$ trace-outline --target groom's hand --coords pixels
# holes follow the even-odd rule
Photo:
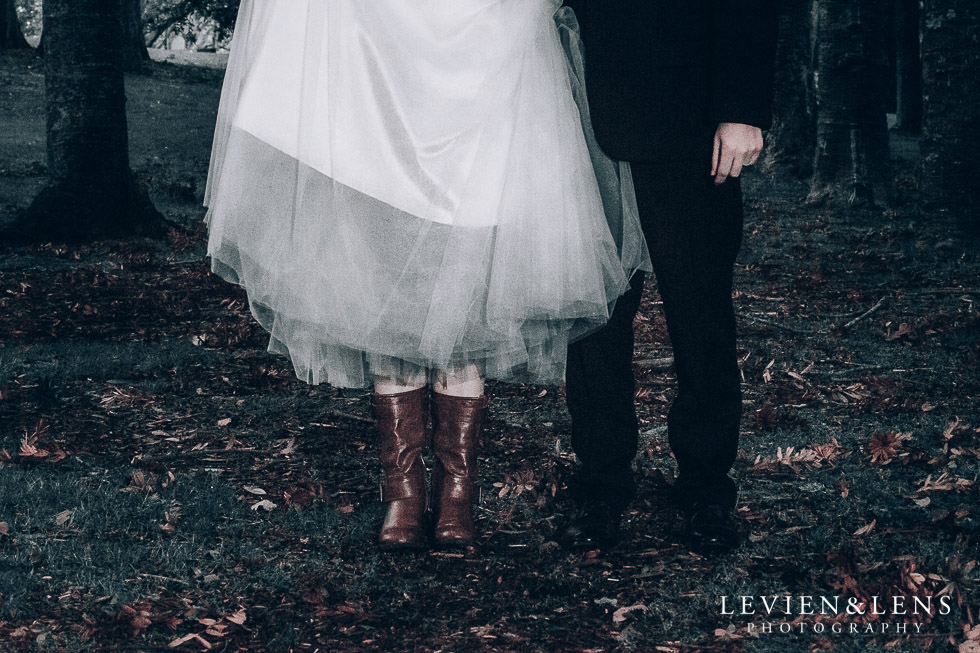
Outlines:
[[[711,175],[714,179],[714,184],[722,184],[730,177],[739,177],[744,166],[755,164],[763,148],[762,132],[760,128],[745,124],[735,123],[720,123],[714,135],[714,145]]]

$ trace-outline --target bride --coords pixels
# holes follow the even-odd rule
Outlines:
[[[484,379],[555,384],[563,379],[567,344],[602,326],[635,269],[649,269],[627,164],[611,161],[598,150],[591,132],[583,84],[583,54],[573,13],[557,0],[243,0],[222,93],[205,201],[212,271],[246,289],[252,314],[270,334],[269,350],[288,355],[300,380],[343,387],[374,386],[372,401],[378,430],[387,514],[378,539],[384,550],[426,546],[425,520],[431,503],[437,545],[468,545],[476,538],[472,516],[480,429],[488,404]],[[421,452],[428,439],[430,410],[435,464],[429,501]]]

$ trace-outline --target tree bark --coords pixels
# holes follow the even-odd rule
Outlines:
[[[897,88],[896,128],[916,132],[921,129],[922,107],[922,66],[920,54],[920,15],[919,0],[896,0],[896,28],[895,32],[896,50]]]
[[[762,169],[770,174],[778,174],[785,170],[801,178],[809,177],[811,171],[815,128],[813,103],[811,26],[813,17],[813,0],[786,0],[780,4],[779,31],[777,46],[775,77],[774,122],[766,137],[767,142],[761,164]]]
[[[980,231],[980,219],[977,215],[980,204],[980,185],[976,181],[976,148],[980,138],[980,44],[976,36],[980,31],[980,4],[973,0],[925,0],[923,22],[925,26],[922,43],[924,100],[921,189],[923,199],[928,209],[959,214],[964,227],[971,231]]]
[[[0,9],[0,51],[4,50],[19,49],[26,49],[30,47],[23,34],[17,14],[16,8],[13,0],[0,0],[3,6]]]
[[[889,82],[885,27],[887,15],[885,0],[817,0],[815,40],[816,147],[809,199],[813,203],[829,202],[856,205],[880,205],[890,203],[893,196],[886,113],[887,91],[883,85]]]
[[[122,70],[120,0],[44,0],[44,12],[47,125],[48,183],[9,234],[15,239],[74,241],[129,235],[163,235],[165,222],[137,184],[129,164],[125,90]]]
[[[142,0],[121,0],[121,19],[123,31],[122,41],[123,69],[128,72],[141,72],[146,62],[150,59],[146,44],[146,39],[142,14]]]

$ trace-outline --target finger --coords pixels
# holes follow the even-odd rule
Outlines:
[[[736,178],[740,177],[741,172],[743,167],[743,158],[736,156],[733,160],[733,164],[729,176]]]
[[[754,165],[760,158],[765,146],[765,142],[761,136],[760,136],[757,141],[756,147],[752,152],[751,160]]]
[[[718,170],[719,160],[721,153],[721,141],[717,134],[715,134],[713,143],[712,166],[710,175],[715,176]]]
[[[759,159],[761,152],[756,150],[754,153],[750,153],[747,160],[745,161],[744,165],[755,165]]]
[[[726,181],[730,173],[735,160],[734,154],[726,148],[722,148],[721,154],[719,158],[719,162],[717,172],[715,176],[714,183],[720,185]]]

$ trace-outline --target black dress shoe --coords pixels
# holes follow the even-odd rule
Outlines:
[[[739,531],[732,511],[717,503],[702,501],[696,501],[685,508],[688,530],[692,546],[696,552],[709,556],[729,554],[739,547],[740,543]]]
[[[569,524],[559,531],[556,539],[561,547],[572,550],[589,550],[601,548],[611,548],[620,542],[620,523],[623,511],[616,508],[604,501],[594,500],[585,503],[582,507],[578,516]]]

